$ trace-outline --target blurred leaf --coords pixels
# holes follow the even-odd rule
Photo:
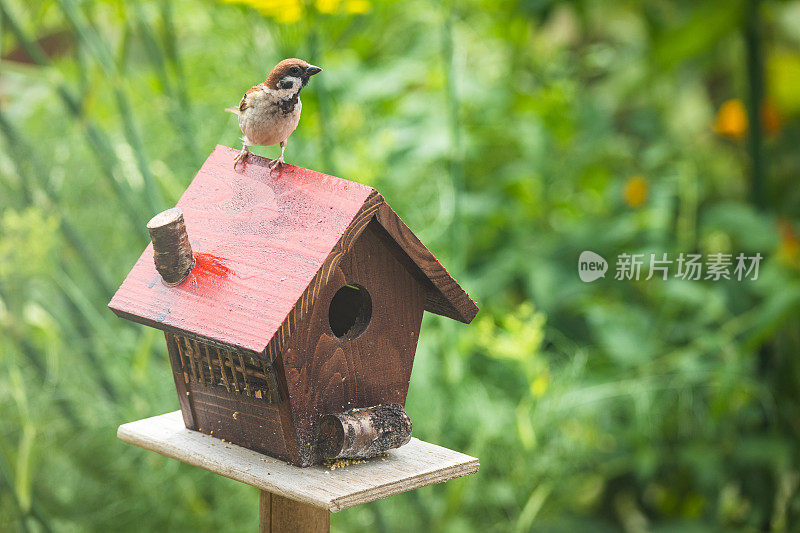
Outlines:
[[[666,30],[657,34],[654,40],[652,53],[656,62],[664,68],[670,68],[685,60],[706,52],[713,47],[718,45],[721,40],[739,28],[742,18],[744,0],[725,1],[721,0],[714,0],[691,5],[692,9],[685,19]]]
[[[704,211],[701,221],[701,225],[706,231],[711,230],[724,231],[733,241],[734,249],[740,252],[750,252],[774,250],[777,246],[779,241],[779,232],[774,218],[761,212],[750,206],[745,204],[729,202],[720,202]]]
[[[767,93],[775,104],[782,115],[789,116],[800,114],[800,52],[779,51],[768,56],[766,69],[767,79]]]
[[[35,208],[31,207],[19,212],[9,208],[4,210],[0,219],[0,269],[0,281],[19,283],[23,279],[35,279],[52,272],[59,245],[57,237],[59,223],[55,217],[46,215]]]

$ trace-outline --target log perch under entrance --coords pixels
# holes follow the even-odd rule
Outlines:
[[[365,408],[359,408],[340,413],[325,415],[321,420],[318,433],[317,446],[319,453],[326,459],[331,460],[343,458],[365,459],[377,456],[391,449],[399,447],[409,442],[413,424],[401,405],[397,404],[386,404]]]

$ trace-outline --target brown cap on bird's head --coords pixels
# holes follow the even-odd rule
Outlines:
[[[270,89],[275,90],[289,88],[293,85],[282,87],[281,82],[286,78],[298,78],[304,87],[310,77],[322,71],[319,67],[312,65],[301,59],[295,58],[289,58],[281,61],[274,67],[265,81],[265,85]]]

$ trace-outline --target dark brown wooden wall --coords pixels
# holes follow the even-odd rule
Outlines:
[[[282,355],[293,423],[297,432],[297,451],[302,465],[318,462],[313,450],[316,426],[322,415],[359,407],[367,407],[387,402],[405,403],[426,297],[424,288],[392,254],[382,239],[376,222],[371,221],[332,273],[327,284],[322,288],[311,313],[307,314],[301,325],[291,333]],[[328,314],[331,301],[335,293],[345,284],[356,284],[368,290],[372,304],[372,315],[367,329],[356,339],[338,338],[331,331]]]

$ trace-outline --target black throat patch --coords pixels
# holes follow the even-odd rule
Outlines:
[[[283,114],[290,114],[294,111],[297,104],[299,100],[299,91],[289,98],[281,100],[280,104],[280,108]]]

